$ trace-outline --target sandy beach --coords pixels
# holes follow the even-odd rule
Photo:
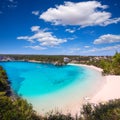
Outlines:
[[[103,85],[95,94],[91,99],[89,102],[93,103],[97,103],[96,104],[100,102],[104,102],[112,99],[116,99],[120,98],[120,91],[119,93],[120,89],[120,75],[108,75],[103,77],[105,77],[104,81],[105,80],[104,84]],[[97,70],[101,72],[103,71],[102,69],[92,65],[89,66],[89,65],[78,64],[76,65],[83,66]]]
[[[52,110],[55,111],[56,109],[64,114],[71,113],[73,115],[77,114],[75,113],[80,113],[80,108],[82,104],[86,103],[86,100],[84,100],[88,97],[91,98],[98,87],[96,86],[102,86],[103,82],[102,84],[101,78],[103,81],[100,71],[102,70],[97,68],[93,66],[92,66],[83,65],[83,70],[85,72],[86,76],[79,76],[76,81],[60,90],[57,91],[50,94],[48,94],[41,96],[30,97],[26,98],[31,104],[32,102],[33,107],[38,113],[39,114],[43,114],[43,115],[48,112]],[[88,67],[90,67],[90,69],[85,69],[85,66]],[[71,65],[75,65],[79,66],[76,64],[69,64]],[[83,81],[80,80],[83,79]],[[78,65],[81,66],[82,66],[82,65]]]
[[[80,64],[69,63],[68,65],[73,65],[80,66],[81,68],[81,66],[89,68],[94,69],[100,72],[104,71],[102,69],[92,65]]]
[[[110,75],[104,77],[107,78],[104,80],[106,80],[104,85],[103,86],[94,96],[90,101],[90,102],[95,103],[104,102],[112,99],[116,99],[120,98],[120,91],[119,93],[120,89],[120,76]]]
[[[109,100],[116,99],[120,98],[120,91],[119,93],[120,89],[120,76],[114,75],[106,75],[108,76],[104,76],[104,82],[101,88],[101,86],[98,86],[98,89],[95,91],[93,96],[92,97],[88,96],[86,97],[87,101],[87,102],[95,104],[97,104],[101,102],[105,102]],[[85,67],[94,69],[100,72],[104,71],[102,69],[92,65],[88,66],[90,65],[78,64],[74,64],[70,63],[70,65],[84,66]],[[73,115],[75,111],[77,111],[78,108],[74,109],[74,107],[72,113]],[[84,100],[82,104],[86,103],[84,102]]]
[[[119,87],[120,83],[120,75],[106,75],[108,76],[103,76],[105,77],[105,81],[104,84],[100,90],[96,93],[95,94],[93,98],[92,97],[90,101],[94,103],[96,103],[110,100],[111,99],[115,99],[120,98],[120,91],[119,93],[120,89],[120,85]],[[90,68],[97,70],[101,72],[103,71],[102,69],[92,65],[88,66],[90,65],[78,64],[72,64],[70,65],[75,65],[82,66]]]

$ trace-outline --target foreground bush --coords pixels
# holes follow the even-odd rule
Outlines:
[[[100,62],[100,66],[103,70],[104,73],[107,74],[120,75],[120,53],[116,53],[112,58],[112,60],[111,61],[105,60],[101,60]]]
[[[38,120],[41,118],[39,117],[35,114],[35,112],[32,108],[31,104],[28,104],[27,101],[20,98],[17,98],[17,99],[13,101],[11,98],[5,96],[1,96],[3,97],[0,97],[0,120]]]
[[[83,110],[81,114],[83,115],[83,120],[120,120],[120,99],[115,99],[117,100],[112,100],[104,104],[99,103],[101,104],[94,106],[93,106],[90,104],[85,105],[83,106]]]

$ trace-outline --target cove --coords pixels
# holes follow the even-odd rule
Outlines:
[[[81,66],[73,65],[67,64],[69,65],[60,66],[56,66],[52,64],[33,63],[31,62],[18,62],[12,61],[14,62],[0,62],[0,65],[6,70],[10,83],[11,81],[11,86],[14,92],[26,99],[27,99],[27,101],[33,105],[33,107],[38,113],[43,114],[52,110],[56,110],[56,108],[61,111],[65,111],[64,112],[69,110],[75,112],[74,108],[79,110],[82,99],[86,96],[92,97],[92,96],[102,84],[103,77],[99,71]]]

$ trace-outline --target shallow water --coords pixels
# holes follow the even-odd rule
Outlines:
[[[48,111],[56,108],[61,109],[65,108],[73,104],[73,105],[78,102],[79,102],[82,97],[89,96],[95,91],[100,84],[101,82],[101,73],[92,69],[89,69],[85,67],[81,67],[72,65],[59,66],[55,66],[51,64],[32,63],[28,62],[0,62],[0,65],[2,65],[6,71],[8,75],[8,77],[11,82],[12,89],[19,95],[23,96],[23,98],[25,98],[30,102],[32,103],[34,108],[39,112],[48,112]]]

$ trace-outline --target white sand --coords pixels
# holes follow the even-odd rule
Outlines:
[[[119,93],[120,89],[120,76],[110,75],[108,76],[104,76],[106,77],[106,81],[102,88],[97,92],[91,100],[90,102],[95,103],[104,102],[109,100],[114,99],[120,98],[120,91]]]
[[[41,63],[41,61],[31,60],[27,61],[30,62],[37,63]]]
[[[102,87],[98,86],[98,90],[96,91],[95,92],[92,98],[90,98],[91,99],[87,101],[94,104],[98,104],[100,102],[105,102],[109,100],[116,99],[120,98],[120,91],[119,93],[120,89],[120,74],[119,76],[113,75],[109,75],[104,77],[105,79],[103,80],[105,80],[103,85]],[[102,72],[102,69],[100,68],[98,68],[94,66],[85,65],[81,64],[70,64],[73,65],[83,66],[85,67],[92,68],[101,72]],[[87,97],[89,98],[89,96]]]
[[[81,66],[89,68],[94,69],[100,72],[104,71],[102,69],[92,65],[79,64],[68,63],[70,64],[67,65],[72,65]]]

